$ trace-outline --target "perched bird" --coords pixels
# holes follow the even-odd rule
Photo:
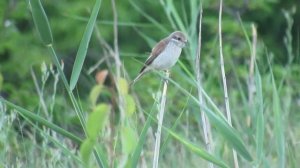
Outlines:
[[[181,53],[183,47],[185,47],[187,40],[186,36],[181,32],[180,31],[176,31],[172,33],[167,37],[163,39],[155,45],[151,52],[150,56],[149,56],[144,65],[137,76],[132,82],[131,85],[132,85],[138,80],[147,72],[154,69],[155,70],[167,70],[174,66],[178,59]]]

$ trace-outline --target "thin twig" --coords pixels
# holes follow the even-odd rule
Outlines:
[[[224,97],[225,101],[226,113],[228,122],[232,127],[231,116],[230,107],[229,102],[227,88],[226,78],[224,64],[224,60],[222,46],[222,29],[221,25],[222,17],[222,10],[223,0],[220,0],[219,15],[219,26],[218,24],[219,30],[219,46],[220,56],[221,72],[223,84],[224,92]],[[234,164],[235,168],[239,168],[238,160],[236,151],[233,148],[233,152]]]
[[[163,90],[161,98],[160,106],[160,110],[158,116],[158,126],[156,134],[156,139],[154,151],[153,168],[158,168],[158,164],[160,149],[160,144],[161,134],[163,119],[165,109],[166,99],[167,90],[169,74],[169,71],[165,72],[166,76],[164,80]]]
[[[35,73],[32,67],[31,69],[31,73],[34,84],[36,88],[37,93],[38,93],[40,104],[47,117],[49,117],[49,114],[48,109],[46,105],[46,103],[44,99],[43,89],[44,88],[40,89]]]
[[[118,103],[120,112],[121,120],[121,124],[122,124],[125,118],[124,104],[124,100],[122,95],[120,91],[119,84],[120,75],[121,67],[121,63],[119,54],[118,39],[118,17],[116,7],[115,0],[111,0],[112,4],[113,15],[114,19],[114,56],[116,67],[116,77],[115,81],[116,87],[118,91]]]
[[[200,5],[200,11],[199,26],[198,41],[198,45],[196,53],[196,58],[195,63],[197,83],[198,95],[199,103],[201,104],[200,108],[202,124],[203,131],[205,143],[207,149],[209,153],[212,153],[212,149],[211,145],[212,145],[210,137],[211,137],[210,126],[210,124],[207,118],[203,112],[201,108],[201,107],[205,105],[205,103],[203,100],[203,95],[201,90],[202,86],[201,73],[200,65],[201,51],[201,43],[202,23],[202,12],[203,14],[202,2]],[[212,168],[214,167],[212,163],[209,163],[209,167]]]
[[[117,76],[119,79],[120,75],[121,63],[119,56],[118,38],[118,17],[116,9],[115,0],[111,0],[112,4],[113,15],[114,19],[114,57],[116,65],[116,70]]]

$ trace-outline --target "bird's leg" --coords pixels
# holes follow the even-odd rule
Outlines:
[[[168,70],[164,70],[165,73],[164,78],[164,82],[168,82],[169,77],[170,75],[170,71]]]

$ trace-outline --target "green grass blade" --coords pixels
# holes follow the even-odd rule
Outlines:
[[[170,134],[166,134],[164,139],[165,139],[161,146],[160,152],[161,154],[159,155],[163,155],[165,153],[167,146],[168,141],[169,143],[170,138]],[[176,128],[179,123],[180,120],[184,112],[186,112],[185,108],[184,108],[179,115],[175,121],[173,125],[170,129],[171,131],[175,131]],[[186,102],[186,106],[187,105],[189,98],[188,99]]]
[[[70,88],[72,91],[75,87],[80,75],[86,55],[89,43],[93,30],[101,4],[102,1],[100,0],[96,0],[96,2],[92,11],[91,16],[89,20],[86,28],[78,50],[73,68],[71,77],[70,82]]]
[[[260,164],[264,156],[264,149],[263,145],[264,139],[264,117],[263,110],[264,104],[262,91],[262,87],[261,76],[256,63],[255,66],[255,79],[257,96],[256,99],[257,114],[256,125],[256,154],[257,159],[256,161],[258,166]]]
[[[7,106],[13,108],[22,116],[26,118],[30,119],[35,122],[37,122],[47,127],[60,134],[65,136],[74,141],[77,143],[81,143],[82,141],[80,138],[74,135],[58,126],[37,115],[27,110],[22,108],[22,107],[16,105],[2,98],[0,98],[0,100],[4,102]]]
[[[73,106],[78,117],[82,127],[85,133],[86,133],[85,122],[86,124],[83,113],[79,106],[78,102],[77,102],[75,97],[73,93],[71,91],[69,85],[65,76],[61,65],[54,49],[51,45],[48,49],[52,56],[54,63],[57,67],[57,69],[61,79],[62,80],[67,91]]]
[[[48,19],[40,1],[41,0],[30,0],[31,9],[34,23],[42,41],[45,45],[49,45],[53,43],[53,39],[49,23]]]
[[[186,140],[177,134],[172,131],[167,129],[167,130],[171,136],[175,138],[175,139],[179,141],[187,148],[193,152],[198,155],[202,158],[215,164],[221,167],[225,168],[230,167],[227,165],[218,158],[215,157],[207,152],[203,149],[198,147],[192,143]]]
[[[67,131],[56,125],[37,115],[29,111],[6,100],[2,98],[0,98],[0,101],[4,102],[7,106],[13,108],[22,116],[26,119],[34,121],[39,123],[64,136],[76,142],[77,143],[82,143],[82,140],[78,137]],[[102,168],[103,167],[103,163],[105,163],[102,158],[103,154],[96,150],[94,150],[94,154],[98,163],[99,166],[100,164]]]
[[[280,102],[280,100],[274,77],[271,65],[270,60],[268,60],[269,66],[271,73],[272,85],[273,97],[273,110],[275,118],[275,124],[274,122],[275,130],[275,135],[277,148],[278,160],[278,167],[283,168],[285,167],[285,159],[286,161],[285,154],[285,141],[283,123],[283,118]]]
[[[244,145],[242,140],[236,130],[229,125],[224,117],[220,116],[220,114],[218,113],[216,114],[210,110],[207,106],[203,106],[200,108],[202,108],[212,124],[212,126],[216,127],[216,128],[231,146],[242,156],[247,160],[252,162],[252,158],[245,145]],[[190,96],[200,107],[201,105],[197,99],[192,95],[175,82],[171,79],[168,80],[173,84],[181,91],[188,96]],[[204,95],[207,99],[207,95],[205,94]]]
[[[170,9],[172,14],[173,14],[174,19],[180,30],[184,32],[187,32],[185,27],[182,21],[181,17],[180,17],[178,12],[177,9],[176,9],[173,1],[167,1],[167,8],[168,8]]]
[[[250,39],[248,34],[246,30],[242,20],[239,14],[238,16],[238,20],[242,29],[243,33],[245,36],[247,43],[249,47],[250,51],[252,51],[252,47]]]
[[[83,164],[83,163],[79,157],[74,154],[74,152],[73,152],[62,144],[61,141],[54,138],[47,133],[39,127],[38,127],[36,123],[33,122],[35,121],[32,121],[27,117],[21,113],[20,114],[22,117],[36,129],[40,132],[40,134],[48,138],[46,139],[50,141],[54,144],[61,149],[62,153],[63,153],[68,156],[69,156],[77,162],[77,163],[82,164]]]
[[[202,107],[208,118],[211,123],[211,125],[215,127],[232,147],[242,156],[247,160],[250,161],[252,161],[252,157],[251,156],[239,135],[237,131],[233,128],[225,121],[220,117],[218,116],[205,106]]]
[[[162,24],[157,21],[152,17],[144,12],[137,4],[136,6],[136,3],[131,0],[129,0],[129,2],[135,10],[139,12],[141,14],[148,20],[152,23],[163,32],[167,34],[169,32]]]
[[[134,151],[132,156],[131,159],[131,166],[132,168],[136,168],[142,151],[143,145],[145,144],[146,140],[146,138],[147,132],[150,126],[153,121],[152,122],[151,117],[148,116],[148,117],[140,135],[135,151]],[[152,116],[154,114],[155,110],[151,110],[153,111],[149,114]]]
[[[181,143],[187,148],[191,151],[199,156],[204,159],[217,165],[221,167],[228,167],[225,163],[218,158],[215,157],[207,152],[203,149],[195,145],[184,138],[177,134],[173,131],[163,126],[163,129],[167,131],[169,135],[176,139],[177,140]],[[157,121],[153,115],[147,114],[148,116],[147,122],[150,117],[150,120],[157,122]]]
[[[165,12],[166,17],[167,16],[170,26],[171,24],[172,29],[176,30],[176,25],[174,20],[171,15],[171,13],[169,9],[170,9],[169,6],[167,6],[165,1],[161,0],[160,2]]]

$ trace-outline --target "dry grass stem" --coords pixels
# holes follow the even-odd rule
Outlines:
[[[219,48],[220,56],[221,72],[223,85],[224,93],[225,104],[226,110],[226,114],[228,123],[232,126],[231,115],[229,101],[228,96],[227,85],[225,72],[224,61],[222,45],[222,10],[223,0],[220,0],[219,15],[219,26],[218,24],[219,30]],[[235,168],[239,168],[238,160],[236,151],[233,148],[233,152],[234,164]]]
[[[254,68],[256,56],[256,51],[257,37],[257,33],[256,28],[254,24],[252,24],[252,45],[251,56],[249,70],[249,78],[248,85],[249,97],[249,102],[250,108],[253,104],[253,99],[255,91],[254,76]]]
[[[118,17],[116,7],[115,0],[111,0],[112,4],[113,15],[114,19],[114,26],[113,24],[114,30],[114,56],[116,67],[116,76],[115,81],[116,87],[119,93],[120,93],[119,84],[120,75],[121,69],[121,63],[119,54],[118,39]],[[121,124],[122,124],[125,118],[124,104],[124,100],[122,96],[122,94],[118,94],[118,103],[120,112],[121,120]]]
[[[202,3],[200,6],[200,13],[199,26],[198,41],[198,45],[196,53],[196,58],[195,62],[197,86],[198,92],[198,98],[201,106],[200,108],[202,124],[203,131],[205,143],[207,149],[209,153],[212,153],[212,146],[211,139],[210,124],[207,118],[203,112],[202,113],[201,107],[205,105],[205,103],[203,99],[203,95],[201,90],[202,86],[201,73],[200,65],[201,51],[201,41],[202,23],[202,12],[203,14]],[[214,167],[212,163],[209,163],[209,167],[212,168]]]
[[[153,168],[158,168],[159,155],[160,151],[160,150],[161,132],[162,128],[164,112],[165,112],[166,96],[167,92],[168,80],[170,73],[169,75],[169,71],[168,71],[164,74],[166,74],[165,79],[164,78],[163,90],[161,98],[160,107],[158,117],[158,125],[156,135],[155,133],[156,137],[154,152],[153,164]]]

